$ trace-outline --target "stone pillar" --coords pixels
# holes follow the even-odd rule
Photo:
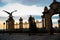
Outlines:
[[[28,22],[29,20],[29,28],[31,32],[36,32],[37,30],[37,28],[34,17],[30,16]]]
[[[42,20],[42,28],[44,28],[44,17]]]
[[[8,28],[8,20],[6,20],[6,31]]]
[[[9,17],[7,21],[6,19],[6,29],[11,30],[15,29],[14,28],[14,19],[11,17]]]
[[[45,19],[43,15],[42,18],[42,28],[45,28]]]
[[[49,16],[47,15],[48,13],[48,9],[46,5],[44,8],[44,10],[42,18],[42,23],[43,29],[45,26],[45,29],[47,24],[45,23],[47,22],[46,19],[49,20],[45,17]]]
[[[58,20],[58,25],[60,31],[60,20]]]
[[[5,23],[5,21],[3,24],[3,29],[7,30],[6,29],[5,26],[6,28]]]
[[[60,30],[60,15],[59,13],[59,17],[58,24]]]
[[[28,23],[26,21],[24,24],[24,28],[27,28],[28,27]]]
[[[23,20],[20,16],[19,23],[19,28],[22,29],[23,29]]]
[[[52,26],[52,19],[50,18],[46,18],[45,20],[45,24],[48,29],[50,29]]]
[[[50,18],[46,18],[46,25],[45,23],[47,31],[51,34],[53,34],[53,30],[52,23],[52,19]]]
[[[32,26],[31,22],[32,24],[32,16],[30,16],[28,20],[29,24],[29,28],[30,30]]]

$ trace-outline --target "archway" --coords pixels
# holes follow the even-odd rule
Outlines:
[[[59,14],[59,18],[58,22],[59,30],[60,28],[60,2],[58,2],[55,0],[56,1],[53,0],[53,2],[50,6],[50,8],[49,10],[46,6],[44,9],[44,11],[42,16],[42,20],[43,24],[42,22],[43,25],[42,26],[46,28],[51,34],[53,30],[53,28],[52,23],[53,25],[52,20],[52,16],[56,14]],[[45,25],[44,26],[44,24],[45,24]]]
[[[52,16],[52,27],[54,28],[58,28],[58,26],[59,14],[56,14]]]

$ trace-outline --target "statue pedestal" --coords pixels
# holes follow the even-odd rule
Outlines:
[[[6,19],[6,29],[9,30],[13,30],[14,28],[14,19],[11,17],[9,17],[7,21]]]
[[[34,17],[30,16],[28,21],[29,23],[29,28],[30,32],[37,32],[37,29]]]
[[[23,29],[23,20],[20,16],[19,23],[19,29]]]

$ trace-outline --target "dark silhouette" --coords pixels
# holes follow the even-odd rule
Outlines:
[[[11,13],[4,10],[3,11],[9,14],[9,17],[13,17],[12,14],[13,13],[17,11],[17,10],[11,12]]]
[[[59,33],[60,31],[60,13],[59,15],[58,25],[59,27]]]
[[[23,29],[23,19],[24,18],[20,17],[19,22],[19,28],[22,29]]]
[[[44,32],[45,33],[46,32],[47,33],[47,32],[51,34],[53,34],[55,31],[57,29],[57,31],[56,32],[60,32],[60,2],[57,2],[56,0],[53,0],[53,3],[50,5],[50,9],[47,8],[45,5],[44,11],[42,16],[42,28],[40,28],[37,30],[37,26],[36,26],[36,23],[34,17],[31,16],[31,14],[28,20],[29,23],[29,29],[22,29],[24,31],[23,33],[26,32],[27,34],[28,32],[31,33],[31,32],[35,33],[36,32],[36,33],[39,32],[39,33],[43,33]],[[20,26],[20,28],[16,30],[14,29],[14,20],[12,15],[12,13],[16,12],[17,10],[14,11],[10,13],[10,12],[7,12],[7,11],[3,10],[5,12],[9,14],[9,17],[8,20],[6,20],[6,29],[8,29],[9,31],[4,31],[4,32],[17,32],[18,33],[20,32],[21,33],[22,31],[20,30],[20,28],[23,28],[23,19],[20,17],[20,19],[19,19],[19,26]],[[53,28],[52,24],[54,24],[52,23],[52,16],[56,14],[59,14],[59,20],[58,20],[58,28],[55,28],[55,29]],[[12,29],[14,29],[13,31],[11,31]],[[25,30],[28,30],[28,31],[25,31]],[[5,23],[4,23],[5,24]],[[10,30],[9,30],[10,29]],[[1,31],[0,32],[1,32]]]
[[[7,12],[5,13],[9,14],[9,17],[7,21],[6,19],[6,26],[7,30],[14,30],[14,20],[12,14],[13,13],[17,11],[17,10],[11,12],[11,13],[4,10],[2,11]]]
[[[30,16],[28,22],[29,20],[29,28],[31,32],[36,32],[37,30],[36,26],[37,28],[34,17]]]
[[[42,22],[43,20],[43,25],[41,26],[44,26],[49,33],[52,34],[53,34],[53,28],[52,23],[53,25],[52,20],[52,18],[51,17],[56,14],[60,14],[59,9],[60,11],[60,2],[58,2],[55,0],[52,1],[54,2],[50,5],[50,9],[49,10],[46,6],[43,13]],[[44,25],[44,23],[45,23],[45,24]],[[59,26],[59,23],[58,24]]]

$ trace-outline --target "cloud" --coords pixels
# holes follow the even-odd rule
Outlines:
[[[44,7],[37,7],[36,5],[30,6],[26,6],[21,4],[15,3],[11,4],[7,4],[6,6],[2,7],[0,7],[0,16],[8,17],[7,16],[9,15],[6,13],[2,11],[5,10],[9,12],[11,12],[15,10],[17,10],[17,12],[15,12],[14,11],[13,16],[19,16],[32,15],[42,15],[42,14]]]
[[[1,0],[1,2],[6,4],[13,3],[19,3],[25,5],[31,6],[32,5],[43,6],[48,6],[54,1],[52,0]],[[60,3],[60,0],[56,0],[59,1]]]
[[[14,3],[10,3],[4,6],[5,7],[0,7],[0,18],[1,16],[4,17],[8,17],[9,15],[2,11],[5,10],[9,12],[11,12],[15,10],[19,10],[18,11],[13,13],[13,16],[17,16],[21,17],[19,16],[27,18],[28,17],[24,15],[40,15],[41,17],[44,7],[39,6],[41,7],[39,7],[35,5],[30,6],[22,5],[24,4]],[[54,19],[53,21],[55,22],[57,20]],[[9,2],[10,2],[10,1],[9,0]]]
[[[59,14],[56,14],[52,16],[52,19],[59,19]]]
[[[3,0],[0,0],[0,7],[4,6],[5,4],[6,3],[1,1]]]
[[[2,0],[1,2],[8,4],[9,3],[19,3],[25,5],[32,5],[43,6],[44,4],[44,6],[48,5],[53,1],[51,0]]]
[[[1,0],[1,2],[6,3],[11,3],[15,1],[13,0]]]
[[[58,22],[58,19],[52,19],[52,22]]]

